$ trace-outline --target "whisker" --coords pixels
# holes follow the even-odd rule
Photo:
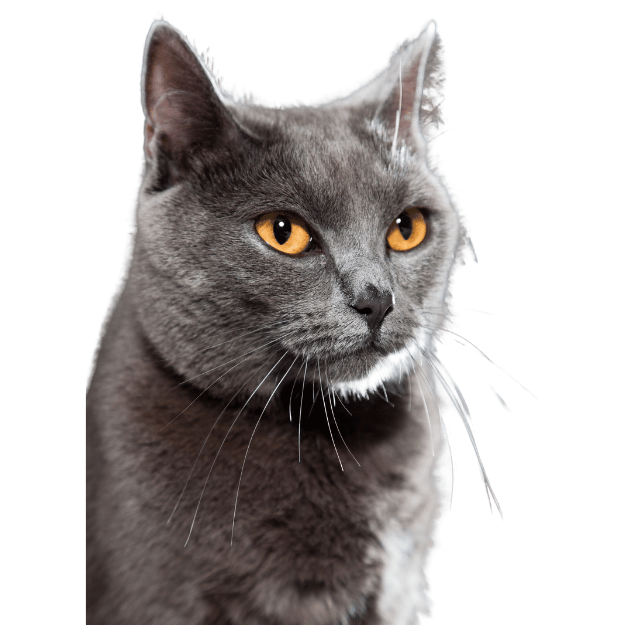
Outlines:
[[[434,360],[439,370],[440,371],[444,372],[452,385],[455,392],[457,398],[461,404],[465,414],[470,421],[471,417],[470,412],[464,396],[457,385],[453,378],[435,354],[431,352],[428,359],[432,365],[433,364],[430,358]],[[427,358],[427,355],[423,355]]]
[[[409,400],[408,413],[410,413],[411,409],[411,398],[412,394],[411,389],[411,376],[409,370],[407,373],[408,384],[409,386]]]
[[[349,415],[353,417],[352,413],[349,410],[342,401],[339,394],[335,394],[335,396],[338,400]]]
[[[161,432],[173,423],[201,397],[206,391],[222,377],[238,365],[234,365],[236,366],[227,371],[218,378],[208,387],[200,392],[198,396],[193,400],[180,412],[158,431]]]
[[[179,505],[188,485],[198,461],[214,429],[221,418],[225,411],[238,394],[247,384],[258,371],[274,356],[275,352],[268,358],[254,371],[234,394],[218,416],[213,424],[200,449],[198,453],[181,493],[169,518],[166,524],[170,523]]]
[[[207,391],[220,379],[226,375],[231,371],[242,364],[244,362],[253,357],[248,355],[248,357],[236,364],[221,375],[217,378],[193,400],[190,404],[175,417],[158,431],[162,431],[170,425],[198,400],[203,394]]]
[[[193,377],[186,380],[180,384],[186,383],[213,371],[224,366],[229,363],[234,361],[241,357],[260,350],[261,349],[266,346],[281,340],[286,337],[296,332],[294,331],[283,335],[258,347],[243,354],[199,374]]]
[[[291,423],[292,421],[291,404],[295,385],[297,380],[297,376],[298,376],[304,364],[303,360],[302,363],[295,377],[295,379],[292,386],[292,389],[289,400],[289,419]]]
[[[228,436],[239,417],[256,392],[282,360],[286,356],[288,352],[285,353],[270,370],[252,393],[233,421],[230,427],[225,435],[212,463],[208,474],[203,486],[193,518],[188,536],[184,546],[188,544],[194,525],[208,480],[209,479],[216,461],[222,448]]]
[[[449,453],[452,481],[451,479],[450,500],[449,505],[451,510],[453,499],[454,488],[455,480],[454,467],[453,456],[450,443],[448,434],[444,419],[440,418],[439,420],[442,427],[444,435],[446,440]]]
[[[444,306],[425,307],[416,309],[417,312],[422,311],[426,311],[441,310],[446,311],[450,318],[453,319],[453,315],[450,310],[448,306],[442,305]],[[464,312],[471,312],[491,316],[494,314],[491,312],[473,308],[467,308],[463,307],[457,308],[455,306],[456,310],[461,310]]]
[[[503,398],[495,389],[492,385],[490,387],[495,396],[498,400],[504,409],[508,410],[509,411],[510,409],[506,402]]]
[[[238,337],[234,337],[234,339],[230,339],[230,345],[223,351],[224,355],[227,354],[231,353],[233,349],[237,346],[237,344],[241,337],[237,336]]]
[[[491,496],[500,514],[503,517],[502,511],[496,496],[488,478],[472,431],[468,417],[464,410],[464,407],[455,395],[442,374],[434,363],[427,354],[422,352],[423,355],[430,364],[435,375],[436,375],[460,416],[471,443],[482,474],[483,481],[484,481],[490,506]]]
[[[442,419],[441,414],[440,407],[438,403],[438,397],[436,392],[424,369],[423,368],[423,364],[416,361],[413,355],[409,353],[410,356],[413,361],[413,370],[416,374],[416,369],[414,369],[415,365],[421,374],[431,394],[435,401],[436,408],[438,417],[440,422]],[[420,354],[421,356],[421,349]]]
[[[387,395],[386,397],[386,392],[383,383],[381,383],[384,389],[384,391],[385,395],[383,396],[377,389],[373,392],[388,404],[393,407],[396,407],[393,403],[389,401]]]
[[[203,349],[195,353],[203,353],[219,346],[223,345],[232,341],[236,341],[245,336],[259,332],[268,328],[273,327],[277,325],[286,324],[290,322],[286,320],[281,320],[255,329],[251,331],[239,334],[231,339]],[[232,330],[235,332],[240,332],[237,330]]]
[[[325,403],[321,378],[320,367],[319,360],[318,363],[319,381],[321,392],[321,396],[323,404],[329,430],[332,442],[342,471],[344,471],[344,469],[335,443],[330,425],[329,419]]]
[[[263,326],[259,327],[249,332],[242,334],[238,334],[241,330],[235,329],[226,331],[220,334],[222,336],[237,332],[237,336],[217,344],[192,352],[196,355],[210,350],[233,341],[237,341],[241,337],[256,333],[271,327],[278,325],[291,323],[287,320],[282,320]],[[163,358],[150,361],[151,362],[165,362],[169,359]]]
[[[313,367],[312,388],[312,402],[308,417],[310,417],[313,411],[316,400],[319,394],[318,390],[316,394],[315,392],[315,385],[314,368],[314,364]]]
[[[301,462],[301,424],[303,404],[305,384],[306,375],[307,371],[308,359],[308,355],[306,359],[306,364],[302,384],[302,390],[300,408],[298,430],[298,462],[302,463]]]
[[[435,312],[423,309],[417,309],[417,312],[421,312],[427,315],[432,315],[442,317],[447,320],[451,322],[453,322],[454,318],[452,314],[446,313]]]
[[[425,409],[428,423],[430,436],[432,456],[435,456],[435,452],[434,448],[432,427],[429,412],[428,406],[418,375],[417,377],[417,381]]]
[[[449,307],[445,305],[440,306],[424,307],[415,308],[415,312],[441,311],[445,311],[437,314],[443,314],[448,315],[451,319],[453,316]]]
[[[235,499],[231,536],[231,547],[233,544],[233,540],[236,512],[241,482],[245,464],[252,441],[256,430],[267,407],[278,388],[296,362],[297,358],[295,358],[292,364],[277,384],[266,403],[255,425],[247,447],[243,461]]]
[[[476,251],[471,239],[466,233],[466,230],[465,232],[465,240],[472,254],[474,262],[478,264],[478,259]]]
[[[389,402],[388,398],[385,387],[382,381],[381,383],[384,393],[385,398],[388,404]]]
[[[434,331],[441,330],[455,336],[467,345],[471,346],[487,360],[491,364],[500,370],[512,380],[521,388],[531,396],[537,400],[536,396],[511,375],[495,362],[484,352],[473,343],[464,337],[453,331],[443,327],[437,328],[433,328],[429,326],[421,326]]]
[[[445,134],[451,130],[450,128],[440,132],[439,134],[433,137],[428,140],[428,144],[432,142],[439,137]],[[436,108],[432,110],[436,110],[437,106]]]
[[[401,57],[399,60],[399,106],[396,112],[395,129],[392,144],[391,152],[394,157],[396,152],[398,133],[401,114],[402,102],[402,76]]]
[[[340,437],[346,448],[356,463],[360,468],[360,464],[349,448],[346,442],[343,437],[337,422],[332,405],[329,401],[330,407],[334,422]],[[327,364],[325,369],[326,379],[327,384],[329,390],[332,390],[334,396],[333,384],[331,385],[328,378],[327,369]]]
[[[418,368],[419,371],[430,392],[431,396],[434,398],[438,421],[444,431],[450,459],[452,475],[452,482],[450,502],[450,508],[453,495],[454,481],[455,478],[454,471],[453,456],[451,446],[447,432],[447,431],[438,400],[438,396],[433,386],[421,364],[417,363],[413,355],[409,354],[413,361],[413,370],[417,373],[414,367]]]
[[[218,369],[247,355],[258,351],[263,348],[271,344],[279,341],[296,332],[294,331],[283,335],[256,348],[223,363],[185,380],[179,383],[179,384],[158,396],[157,398],[162,396],[199,377]]]

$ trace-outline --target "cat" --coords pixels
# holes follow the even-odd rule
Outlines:
[[[428,142],[439,123],[442,78],[440,43],[434,23],[397,50],[385,71],[351,95],[319,107],[272,109],[226,98],[186,38],[165,21],[154,22],[147,38],[142,77],[145,170],[139,194],[133,255],[127,278],[103,336],[87,400],[87,611],[89,624],[326,625],[408,625],[428,610],[423,569],[440,498],[434,476],[435,456],[442,439],[436,401],[437,358],[431,342],[446,319],[449,278],[465,241],[463,226],[443,184],[428,161]]]

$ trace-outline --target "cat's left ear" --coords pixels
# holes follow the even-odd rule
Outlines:
[[[218,157],[227,144],[237,140],[239,134],[237,126],[225,105],[205,65],[183,35],[166,22],[157,20],[152,26],[146,42],[142,79],[142,103],[145,116],[144,149],[148,162],[157,161],[159,169],[165,170],[170,181],[184,177],[194,150],[201,146],[205,151]]]
[[[443,79],[440,55],[440,39],[436,31],[436,23],[432,20],[416,40],[405,42],[393,56],[387,68],[369,83],[341,102],[350,105],[375,105],[375,118],[385,126],[395,142],[400,139],[409,142],[414,139],[419,143],[428,139],[429,132],[441,122],[439,104],[442,99],[441,90]]]

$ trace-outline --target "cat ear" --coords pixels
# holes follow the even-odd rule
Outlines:
[[[399,138],[408,141],[412,138],[420,144],[428,135],[429,130],[437,127],[441,120],[439,112],[443,79],[440,57],[440,40],[436,32],[436,23],[432,20],[417,39],[404,43],[393,56],[387,69],[370,82],[347,98],[343,103],[357,105],[378,105],[375,109],[375,118],[382,123],[393,138],[393,146]]]
[[[223,103],[204,65],[184,36],[164,21],[156,21],[152,26],[146,41],[142,79],[142,103],[145,116],[144,149],[148,161],[162,158],[166,160],[171,174],[176,178],[182,177],[188,165],[190,156],[198,146],[216,149],[232,138],[238,131],[233,119]]]

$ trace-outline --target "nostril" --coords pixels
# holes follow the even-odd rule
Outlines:
[[[386,292],[380,292],[374,288],[367,288],[362,291],[360,295],[350,306],[364,317],[371,331],[376,332],[384,319],[393,308],[393,298],[392,293]]]

